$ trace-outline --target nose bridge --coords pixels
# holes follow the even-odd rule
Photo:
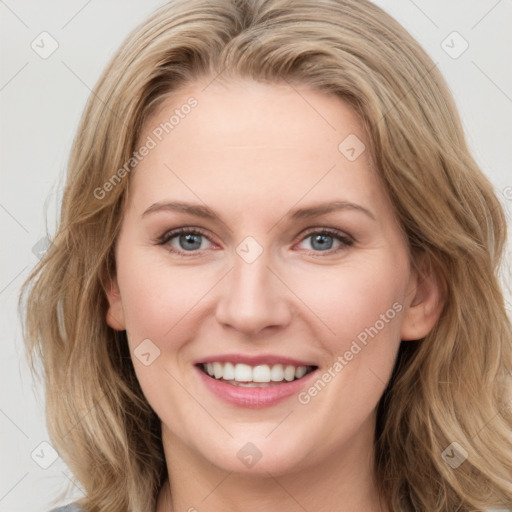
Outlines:
[[[268,268],[270,262],[266,251],[261,250],[259,254],[255,256],[255,247],[251,247],[248,241],[249,246],[240,244],[233,259],[233,269],[229,274],[222,292],[217,309],[217,319],[220,323],[233,327],[239,331],[255,334],[266,327],[286,325],[290,318],[290,312],[286,300],[284,288]],[[243,249],[248,249],[244,253]]]

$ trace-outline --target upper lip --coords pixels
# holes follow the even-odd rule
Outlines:
[[[302,361],[289,357],[271,354],[263,355],[226,354],[225,354],[219,354],[217,355],[209,356],[196,361],[195,364],[197,365],[205,363],[221,362],[226,363],[228,362],[236,364],[246,364],[251,366],[264,365],[273,365],[277,364],[297,366],[317,366],[313,363],[308,361]]]

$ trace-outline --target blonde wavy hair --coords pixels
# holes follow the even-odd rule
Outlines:
[[[21,297],[26,343],[32,366],[41,359],[47,395],[47,422],[51,440],[87,494],[79,503],[87,511],[146,512],[156,505],[156,497],[167,476],[159,420],[146,401],[134,373],[125,332],[116,332],[106,324],[107,303],[105,289],[108,276],[115,272],[114,247],[131,178],[125,175],[106,195],[97,192],[132,156],[146,121],[172,92],[198,79],[247,78],[268,83],[288,83],[338,95],[351,105],[365,124],[373,158],[407,238],[413,263],[434,271],[445,288],[445,305],[435,329],[424,339],[402,343],[393,376],[378,406],[375,468],[383,497],[391,510],[436,512],[479,511],[491,506],[512,506],[512,418],[509,396],[512,367],[512,333],[497,275],[506,236],[505,215],[492,187],[471,157],[451,94],[434,63],[400,24],[368,0],[186,0],[167,3],[130,35],[107,66],[87,104],[71,152],[59,226],[51,247],[24,285]],[[466,461],[454,470],[441,455],[455,441],[468,453]]]

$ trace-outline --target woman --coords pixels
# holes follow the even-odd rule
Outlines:
[[[512,505],[510,378],[512,367],[512,337],[497,274],[507,227],[500,204],[469,153],[451,96],[432,61],[398,23],[369,1],[192,0],[167,4],[130,36],[108,66],[89,101],[72,150],[60,226],[53,245],[27,282],[26,338],[30,354],[42,356],[45,370],[48,426],[53,442],[87,493],[77,505],[87,511],[351,510],[465,511]]]

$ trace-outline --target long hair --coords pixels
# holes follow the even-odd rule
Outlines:
[[[489,506],[512,506],[512,417],[508,393],[512,368],[512,334],[497,276],[507,229],[504,214],[492,187],[470,155],[452,96],[434,63],[400,24],[368,0],[184,0],[167,3],[129,36],[108,65],[88,101],[70,155],[59,226],[49,250],[24,285],[20,303],[25,307],[24,330],[30,360],[41,360],[47,395],[47,424],[52,442],[87,493],[80,503],[87,511],[147,512],[152,507],[166,476],[159,422],[139,387],[129,354],[125,332],[116,332],[106,324],[106,281],[115,270],[114,247],[131,178],[133,159],[143,125],[172,92],[198,79],[245,78],[263,82],[305,86],[340,97],[350,104],[365,125],[375,165],[407,238],[413,263],[433,271],[445,289],[445,305],[436,326],[424,339],[402,343],[391,380],[379,404],[375,443],[375,468],[382,494],[391,510],[441,512],[485,510]],[[458,467],[450,461],[466,459]]]

